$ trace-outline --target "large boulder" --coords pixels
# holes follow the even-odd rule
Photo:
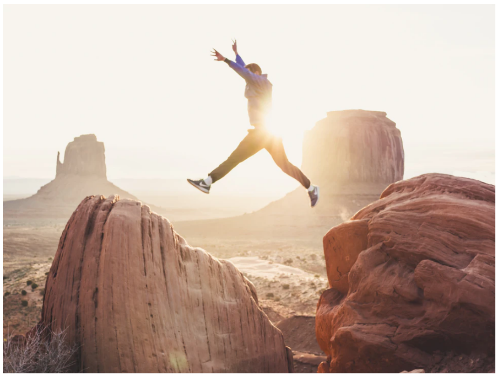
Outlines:
[[[391,184],[382,194],[379,200],[363,208],[347,222],[331,229],[324,237],[324,250],[330,288],[323,293],[318,303],[316,317],[316,337],[321,348],[329,357],[328,362],[320,365],[319,372],[397,372],[422,368],[426,371],[490,371],[494,369],[495,285],[495,187],[475,180],[439,174],[428,174]]]
[[[269,320],[260,307],[254,286],[228,261],[216,259],[202,249],[190,247],[183,238],[176,233],[168,220],[150,211],[149,207],[130,199],[119,200],[119,196],[89,196],[83,200],[69,220],[63,233],[47,280],[40,327],[49,326],[52,331],[67,329],[67,343],[78,345],[77,370],[88,372],[288,372],[293,369],[291,352],[285,345],[283,335]]]

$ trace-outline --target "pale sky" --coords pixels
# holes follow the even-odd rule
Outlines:
[[[461,173],[491,182],[494,172],[494,5],[488,5],[140,5],[4,5],[4,176],[51,178],[55,176],[56,156],[77,135],[93,133],[105,144],[108,178],[202,178],[225,159],[245,135],[249,128],[243,80],[222,62],[215,62],[209,53],[212,47],[234,61],[230,38],[237,38],[240,54],[246,63],[257,62],[273,84],[275,130],[282,134],[289,160],[300,167],[303,133],[332,110],[357,109],[385,111],[401,131],[406,155],[406,178],[425,172]],[[263,151],[238,167],[220,182],[251,176],[265,184],[267,178],[284,175],[274,164],[267,152]],[[290,189],[299,185],[291,179],[283,177]]]

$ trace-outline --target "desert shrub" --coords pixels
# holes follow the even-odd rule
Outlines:
[[[268,298],[273,298],[274,296],[274,294],[272,293],[267,293],[266,296]]]
[[[41,289],[40,292],[40,293],[43,297],[45,294],[45,289]]]
[[[289,284],[286,284],[282,285],[282,288],[286,290],[287,290],[291,287],[290,286]]]
[[[3,373],[66,373],[71,371],[74,364],[74,356],[78,348],[75,346],[69,346],[65,340],[66,336],[66,331],[62,331],[58,333],[53,333],[46,328],[38,327],[35,334],[31,337],[27,338],[25,343],[16,342],[12,336],[8,336],[4,341],[3,360]]]
[[[46,277],[48,274],[49,276],[49,272],[45,272]]]
[[[315,274],[314,277],[316,278],[320,278],[320,275],[319,274]]]
[[[293,263],[293,259],[288,259],[284,261],[284,264],[287,265],[291,265]]]
[[[9,293],[8,291],[4,293],[4,296],[6,296],[10,295],[10,291]]]
[[[29,286],[34,282],[32,280],[28,280],[27,282],[27,286]]]
[[[273,300],[277,302],[280,301],[281,298],[278,296],[273,299]]]
[[[34,290],[39,286],[35,283],[33,283],[31,284],[32,290]]]
[[[21,293],[23,295],[27,295],[27,294],[26,290],[22,290]]]
[[[23,300],[22,299],[21,304],[23,307],[27,307],[28,305],[28,301],[27,300]]]
[[[312,260],[316,260],[318,256],[315,254],[311,254],[310,257]]]
[[[319,295],[322,295],[323,293],[326,289],[321,289],[317,291],[318,296]]]
[[[54,259],[51,257],[48,258],[49,262],[50,261]]]
[[[7,277],[9,276],[5,276],[4,274],[3,278],[4,280],[9,278]]]

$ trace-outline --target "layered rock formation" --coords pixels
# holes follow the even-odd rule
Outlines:
[[[386,117],[386,112],[359,110],[329,111],[326,118],[318,122],[315,127],[305,133],[303,147],[303,158],[302,169],[312,181],[324,187],[328,187],[332,183],[337,183],[341,185],[352,184],[383,184],[388,185],[403,178],[404,170],[404,153],[401,134],[395,123]]]
[[[379,200],[362,209],[347,222],[331,229],[324,237],[324,249],[330,288],[322,294],[317,307],[316,322],[316,337],[321,348],[329,357],[329,361],[320,366],[319,372],[397,372],[422,368],[426,371],[490,371],[494,369],[495,285],[495,187],[475,180],[438,174],[428,174],[392,184],[382,194]]]
[[[175,232],[168,220],[152,212],[138,201],[117,197],[89,196],[83,200],[71,217],[61,237],[58,249],[46,282],[45,295],[40,326],[49,325],[53,331],[66,328],[68,334],[67,343],[78,345],[78,369],[87,372],[288,372],[293,370],[291,351],[285,347],[282,333],[272,324],[259,306],[255,288],[230,262],[216,259],[202,249],[190,247],[182,237]]]

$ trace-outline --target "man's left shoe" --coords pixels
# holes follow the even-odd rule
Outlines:
[[[308,190],[308,192],[311,202],[311,207],[314,207],[319,199],[319,188],[318,186],[314,186],[314,189],[311,191]]]
[[[209,194],[210,189],[211,185],[207,185],[203,179],[197,180],[195,180],[187,179],[188,182],[196,188],[203,192],[207,194]]]

